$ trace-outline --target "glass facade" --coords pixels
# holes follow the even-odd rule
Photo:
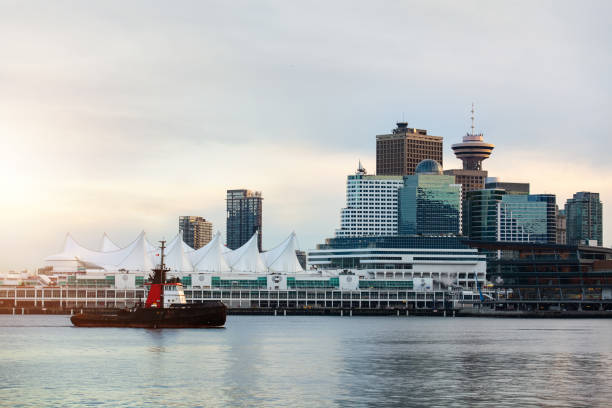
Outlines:
[[[258,234],[258,248],[261,253],[262,249],[262,197],[260,192],[255,192],[248,190],[227,190],[227,213],[226,226],[227,246],[231,249],[236,249],[240,247],[244,244],[256,233]]]
[[[461,185],[455,183],[455,176],[432,174],[417,174],[404,177],[404,186],[398,190],[399,234],[436,235],[458,235],[461,231]]]
[[[603,237],[602,210],[602,204],[599,197],[599,193],[583,192],[574,193],[573,199],[568,199],[565,205],[567,243],[571,245],[576,245],[588,240],[596,240],[598,246],[602,246]]]
[[[555,195],[526,195],[506,194],[506,190],[496,189],[486,189],[467,193],[468,200],[465,204],[465,232],[472,240],[487,241],[531,242],[544,243],[554,243],[556,238],[555,201]]]

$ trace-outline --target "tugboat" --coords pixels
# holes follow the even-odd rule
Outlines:
[[[165,241],[161,241],[161,261],[158,268],[153,269],[150,286],[145,305],[112,313],[83,313],[72,316],[71,321],[75,326],[84,327],[119,327],[142,328],[212,328],[223,327],[226,321],[227,307],[220,301],[208,301],[196,304],[187,304],[182,285],[177,278],[167,281],[166,274],[169,270],[164,263],[164,257]]]

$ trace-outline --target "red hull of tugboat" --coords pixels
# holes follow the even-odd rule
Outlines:
[[[166,308],[139,308],[133,311],[122,311],[111,314],[98,314],[92,313],[78,314],[71,317],[71,322],[77,327],[117,327],[140,328],[214,328],[223,327],[226,321],[227,309],[221,301],[213,301],[200,304],[179,304]]]

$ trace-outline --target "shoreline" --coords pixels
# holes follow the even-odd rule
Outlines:
[[[587,318],[612,318],[612,310],[560,311],[505,311],[486,309],[450,309],[446,310],[428,309],[351,309],[345,308],[341,309],[317,308],[301,309],[293,308],[228,308],[227,315],[257,315],[280,316],[340,316],[344,317],[359,316],[386,316],[409,317],[414,316],[447,317],[526,318],[570,318],[574,319]],[[9,308],[0,308],[0,315],[71,315],[83,312],[96,313],[112,313],[123,309],[111,308],[38,308],[13,307]]]

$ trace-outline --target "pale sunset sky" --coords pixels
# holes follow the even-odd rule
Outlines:
[[[225,190],[234,187],[262,191],[264,198],[263,248],[271,248],[295,230],[301,249],[310,249],[334,233],[345,198],[346,175],[354,173],[359,158],[370,173],[375,172],[375,135],[389,133],[399,119],[444,138],[444,169],[460,168],[449,147],[469,131],[471,102],[476,103],[476,130],[497,147],[484,165],[489,174],[507,181],[530,182],[532,193],[555,193],[560,207],[575,191],[599,191],[604,205],[604,245],[612,244],[611,77],[612,3],[604,1],[480,1],[85,1],[0,1],[0,188],[0,271],[44,267],[43,257],[60,251],[67,231],[86,246],[97,247],[105,231],[117,244],[126,245],[143,229],[152,241],[176,235],[179,215],[201,215],[225,235]]]

